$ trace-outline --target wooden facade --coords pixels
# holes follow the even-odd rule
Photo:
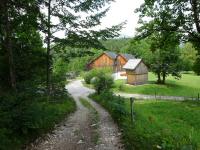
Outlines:
[[[110,57],[105,53],[104,53],[98,57],[94,60],[90,62],[87,66],[89,70],[91,69],[100,68],[104,68],[108,67],[113,68],[115,64],[115,59],[114,59]]]
[[[128,66],[126,70],[127,78],[127,83],[129,84],[136,85],[143,84],[147,83],[148,79],[148,69],[146,65],[144,64],[142,60],[141,60],[137,62],[139,63],[137,64],[136,64],[134,68],[128,68]]]
[[[129,54],[117,54],[113,52],[109,52],[107,51],[105,52],[98,57],[91,61],[87,66],[88,70],[98,68],[102,68],[109,67],[113,69],[113,73],[114,72],[126,71],[123,68],[123,66],[127,63],[130,58],[135,58],[131,55]]]
[[[119,54],[117,57],[117,61],[116,72],[123,71],[125,71],[123,68],[124,65],[126,64],[128,60],[121,55]]]

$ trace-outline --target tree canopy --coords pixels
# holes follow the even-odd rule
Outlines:
[[[148,37],[149,36],[153,34],[151,33],[158,32],[164,32],[162,31],[171,32],[176,32],[180,37],[176,39],[178,39],[182,41],[190,41],[194,46],[198,52],[198,54],[197,52],[198,58],[200,54],[199,40],[200,36],[200,19],[199,15],[200,9],[200,1],[196,0],[145,0],[144,4],[139,8],[135,11],[140,13],[140,18],[139,23],[141,23],[142,27],[138,30],[140,34],[137,36],[140,38]],[[199,59],[196,59],[196,64],[199,64]],[[198,68],[195,69],[198,70]]]

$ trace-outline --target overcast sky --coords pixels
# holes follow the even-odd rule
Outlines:
[[[110,8],[110,9],[105,17],[101,19],[102,24],[98,27],[97,28],[97,29],[102,28],[100,29],[107,27],[111,27],[112,25],[116,25],[125,21],[126,21],[126,25],[124,27],[121,32],[120,37],[133,37],[135,34],[135,29],[137,26],[138,19],[138,14],[134,13],[134,10],[140,6],[143,2],[145,0],[115,0],[115,2],[111,3]],[[64,37],[64,32],[62,31],[55,33],[55,36],[62,37]],[[56,22],[55,19],[54,22]]]
[[[132,37],[134,36],[135,32],[135,28],[137,27],[138,15],[139,14],[134,13],[134,10],[140,6],[143,2],[145,0],[115,0],[115,2],[111,4],[111,6],[109,12],[108,12],[106,17],[102,19],[102,25],[100,26],[104,27],[111,26],[122,22],[126,20],[127,22],[124,29],[121,32],[121,36]]]

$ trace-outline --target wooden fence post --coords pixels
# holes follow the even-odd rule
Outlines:
[[[132,123],[134,120],[134,113],[133,115],[134,111],[133,105],[134,101],[134,98],[132,97],[131,96],[130,100],[131,114],[131,119]]]

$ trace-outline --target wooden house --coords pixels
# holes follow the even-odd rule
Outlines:
[[[99,56],[91,61],[87,64],[87,67],[90,71],[90,69],[99,68],[103,68],[108,67],[112,68],[114,72],[124,71],[123,66],[127,63],[129,59],[134,59],[134,56],[130,54],[117,54],[113,52],[107,51],[104,52]]]
[[[126,70],[127,79],[127,83],[130,84],[137,85],[139,84],[143,84],[147,82],[148,80],[148,69],[147,67],[142,60],[143,59],[130,59],[124,66],[123,68]]]
[[[114,68],[116,65],[116,60],[117,54],[113,52],[110,52],[106,51],[104,52],[99,56],[91,61],[87,64],[87,67],[90,71],[90,69],[101,68],[109,67],[113,69],[114,69]]]

